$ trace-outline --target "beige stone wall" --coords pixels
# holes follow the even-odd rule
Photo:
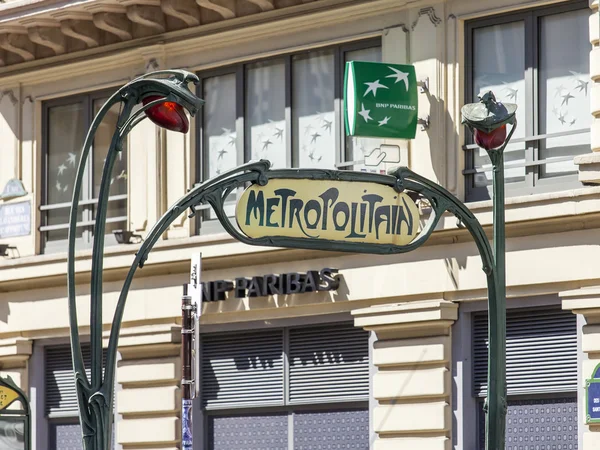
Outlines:
[[[600,46],[599,35],[600,29],[599,24],[600,18],[597,0],[590,0],[590,7],[592,10],[590,17],[590,41],[593,47],[590,56],[590,75],[592,79],[591,94],[591,112],[594,117],[591,130],[591,139],[592,153],[576,157],[575,162],[579,167],[579,178],[581,182],[592,184],[600,184],[600,86],[598,83],[600,80]]]
[[[600,289],[596,286],[561,292],[563,309],[570,310],[575,314],[579,314],[583,316],[585,323],[582,330],[581,343],[581,350],[583,354],[578,356],[582,361],[577,393],[580,400],[586,398],[586,380],[591,379],[595,368],[600,362],[600,344],[598,338],[600,331]],[[580,442],[582,450],[591,450],[597,448],[600,443],[600,426],[596,424],[587,424],[585,405],[579,413],[579,427],[583,429],[583,443]],[[586,405],[585,401],[578,404]]]
[[[454,217],[445,216],[427,245],[410,254],[383,257],[249,247],[232,241],[227,235],[193,236],[194,224],[183,214],[162,238],[134,282],[125,313],[117,378],[119,384],[117,440],[125,449],[176,448],[179,440],[179,349],[177,332],[181,286],[186,280],[191,252],[203,251],[204,280],[212,280],[331,267],[339,268],[344,281],[338,292],[251,299],[232,299],[203,306],[203,325],[314,316],[355,311],[357,325],[376,332],[372,362],[380,369],[374,379],[373,394],[378,403],[373,424],[378,436],[375,450],[427,448],[448,450],[451,442],[450,399],[450,326],[456,318],[456,303],[486,298],[485,278],[477,251],[466,231],[457,227]],[[42,134],[42,101],[110,87],[115,89],[148,69],[181,67],[198,71],[311,47],[381,36],[385,61],[414,63],[419,79],[429,78],[429,93],[419,95],[419,115],[431,117],[431,128],[411,142],[387,140],[402,148],[402,163],[438,182],[461,198],[464,194],[461,107],[464,100],[464,23],[471,18],[552,3],[548,1],[497,0],[430,2],[377,0],[345,5],[341,11],[335,1],[310,14],[278,14],[267,20],[244,19],[239,27],[211,25],[211,31],[179,39],[146,39],[135,44],[115,44],[110,54],[99,51],[87,60],[76,56],[30,62],[23,70],[0,68],[0,190],[10,178],[20,178],[30,194],[22,200],[32,201],[32,230],[40,226]],[[584,188],[507,200],[507,278],[509,303],[520,297],[560,292],[600,283],[598,235],[600,224],[600,187]],[[10,373],[25,388],[29,377],[27,364],[32,340],[68,336],[65,254],[41,255],[38,232],[30,236],[1,242],[17,246],[21,258],[0,258],[0,374]],[[128,148],[130,165],[128,227],[144,236],[168,206],[185,193],[195,180],[196,126],[192,121],[189,135],[166,132],[145,121],[131,135]],[[138,245],[106,248],[104,324],[108,328],[124,276]],[[83,249],[77,256],[79,318],[83,333],[87,333],[91,253]],[[596,117],[592,131],[593,154],[580,158],[581,176],[593,181],[600,142],[600,89],[593,87],[591,111]],[[600,78],[597,2],[593,2],[590,28],[592,76],[597,85]],[[491,201],[469,205],[486,230],[491,231]],[[594,361],[600,351],[590,347],[587,351]],[[597,438],[590,427],[586,443]]]
[[[449,450],[451,446],[452,421],[451,416],[451,340],[450,329],[457,317],[458,305],[442,300],[425,300],[408,303],[402,303],[363,309],[353,311],[356,326],[375,332],[377,338],[372,347],[373,363],[378,370],[372,380],[373,396],[377,403],[373,412],[373,427],[378,437],[373,446],[373,450],[407,449]]]
[[[180,348],[179,344],[181,336],[180,329],[175,323],[161,325],[134,327],[123,330],[120,341],[119,352],[121,356],[116,373],[117,382],[120,386],[116,396],[117,413],[122,417],[116,423],[116,441],[125,449],[164,449],[175,450],[180,440],[180,421],[181,399],[179,385],[181,377]]]

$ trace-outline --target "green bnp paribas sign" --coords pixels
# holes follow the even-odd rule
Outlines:
[[[411,139],[415,137],[418,115],[418,103],[417,82],[414,66],[371,62],[351,61],[346,64],[344,89],[345,95],[345,115],[347,135],[354,136]]]

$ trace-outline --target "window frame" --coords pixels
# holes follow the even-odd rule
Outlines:
[[[541,144],[550,133],[539,135],[540,123],[539,104],[540,100],[539,89],[539,81],[541,30],[540,21],[543,17],[582,10],[590,10],[587,0],[571,0],[567,2],[470,20],[465,23],[465,104],[478,101],[473,94],[474,57],[473,48],[475,30],[488,27],[523,21],[524,25],[525,67],[526,110],[525,115],[529,118],[525,124],[519,124],[520,128],[525,126],[526,141],[524,143],[525,160],[524,164],[525,178],[524,182],[506,183],[507,195],[512,196],[528,195],[556,191],[559,185],[561,190],[582,187],[577,173],[546,178],[540,176],[540,169],[545,164],[539,157]],[[463,179],[465,184],[465,201],[470,202],[492,199],[491,185],[486,187],[476,187],[474,181],[475,170],[475,149],[467,148],[475,142],[468,129],[465,134]],[[519,168],[524,166],[521,163],[514,166]]]
[[[463,395],[468,398],[467,414],[475,420],[475,427],[468,420],[461,423],[464,433],[470,435],[467,441],[476,442],[478,446],[485,434],[485,414],[482,407],[487,397],[478,395],[474,392],[475,374],[475,365],[478,359],[475,353],[474,318],[481,314],[489,314],[487,307],[480,302],[464,309],[461,313],[465,319],[461,325],[462,331],[468,335],[469,347],[461,356],[470,362],[468,367],[462,375],[469,378],[469,388],[465,389],[463,384]],[[507,402],[514,401],[575,400],[576,407],[579,408],[578,397],[578,388],[575,387],[571,390],[507,394],[506,398]],[[525,314],[529,312],[546,311],[550,310],[557,311],[562,311],[560,299],[552,296],[542,296],[538,298],[534,297],[517,305],[507,308],[507,314],[514,313]],[[575,317],[577,340],[577,347],[580,348],[580,330]],[[580,423],[577,423],[579,436]],[[576,357],[580,360],[580,354]],[[579,374],[577,368],[577,379]],[[581,411],[577,411],[578,416]]]
[[[195,430],[200,437],[200,450],[207,450],[211,448],[210,421],[215,417],[243,416],[269,414],[286,416],[288,421],[288,445],[293,442],[293,422],[296,413],[319,412],[334,412],[364,410],[370,415],[371,411],[369,398],[360,399],[352,396],[347,399],[317,400],[310,402],[298,402],[290,401],[290,332],[297,329],[302,330],[314,327],[348,325],[352,324],[355,329],[353,322],[344,316],[334,318],[326,318],[321,321],[298,321],[294,320],[290,323],[281,322],[269,327],[259,323],[254,327],[232,327],[232,330],[225,330],[221,327],[201,333],[201,338],[207,335],[224,335],[254,333],[262,331],[281,332],[283,369],[282,374],[283,399],[280,405],[241,406],[207,407],[203,404],[203,391],[201,386],[199,395],[194,404],[194,410],[200,416],[198,421],[200,426]],[[371,342],[370,335],[367,335],[369,368],[372,366]],[[369,391],[368,398],[372,389],[372,376],[369,369]]]
[[[347,154],[350,150],[346,143],[343,113],[343,81],[345,57],[348,52],[375,47],[382,48],[382,37],[359,38],[342,43],[334,44],[327,44],[293,52],[284,52],[272,56],[260,58],[252,58],[236,63],[196,72],[200,80],[196,88],[196,93],[200,98],[204,97],[205,80],[209,78],[231,74],[236,76],[236,103],[235,108],[236,156],[239,165],[251,159],[251,151],[245,131],[246,107],[246,90],[247,70],[252,64],[278,60],[283,60],[285,73],[285,111],[286,155],[293,169],[299,166],[299,155],[294,153],[293,134],[293,118],[292,114],[293,100],[293,72],[292,61],[294,56],[306,54],[311,52],[333,50],[334,66],[334,112],[336,119],[334,124],[335,142],[335,166],[352,161],[352,155]],[[195,171],[196,185],[208,179],[209,155],[203,138],[205,113],[203,107],[196,116],[195,138],[196,142],[195,149]],[[197,216],[196,225],[196,234],[211,234],[224,230],[217,220],[207,220],[208,207],[204,207],[203,213]]]
[[[66,251],[67,241],[59,241],[53,242],[47,240],[47,231],[54,231],[48,228],[48,211],[70,208],[71,204],[55,203],[48,203],[49,191],[49,146],[50,124],[49,116],[51,108],[80,103],[83,107],[83,120],[87,130],[90,127],[94,118],[94,101],[110,97],[114,94],[114,89],[102,89],[102,90],[68,96],[42,101],[42,153],[41,200],[38,208],[41,213],[40,225],[38,229],[40,236],[40,253],[45,254]],[[77,224],[77,228],[83,228],[82,237],[76,237],[76,245],[80,248],[91,248],[93,244],[94,210],[98,202],[93,193],[94,185],[94,149],[93,144],[87,159],[81,191],[80,209],[82,216],[82,221]],[[109,196],[109,201],[125,200],[128,209],[129,192],[126,194]],[[127,217],[121,216],[116,218],[107,218],[107,223],[127,223]],[[117,241],[112,234],[106,234],[105,239],[105,245],[116,245]],[[57,208],[58,205],[64,205]]]

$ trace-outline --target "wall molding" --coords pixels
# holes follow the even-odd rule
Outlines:
[[[418,23],[421,16],[427,15],[432,24],[436,27],[442,23],[442,19],[437,16],[434,7],[427,7],[419,9],[418,15],[416,19],[411,26],[411,30],[414,30]]]

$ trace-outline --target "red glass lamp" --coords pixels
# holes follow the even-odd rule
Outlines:
[[[502,151],[508,142],[507,133],[507,124],[512,124],[511,135],[514,131],[516,120],[515,116],[517,105],[513,104],[498,102],[491,90],[480,97],[480,102],[466,105],[462,109],[462,123],[467,125],[473,133],[477,145],[488,151],[493,150],[497,150]]]
[[[164,101],[166,102],[159,103],[145,110],[145,113],[152,122],[159,126],[168,130],[184,133],[187,133],[189,129],[189,122],[183,107],[177,103],[170,101]],[[146,105],[153,101],[165,98],[161,96],[153,95],[144,98],[142,102]]]
[[[507,134],[506,129],[506,125],[503,125],[487,133],[484,130],[474,129],[474,136],[476,144],[486,150],[490,150],[498,148],[505,142]]]

